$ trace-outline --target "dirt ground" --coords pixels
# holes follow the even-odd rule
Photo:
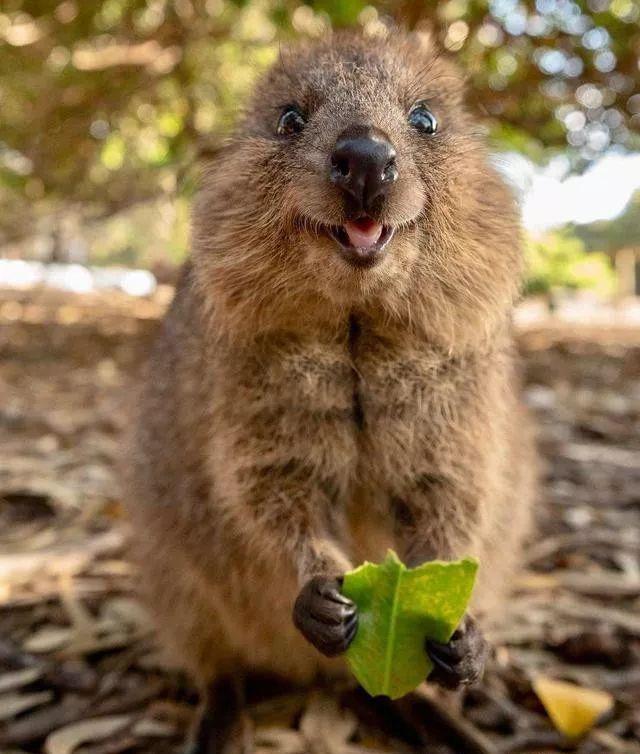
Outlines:
[[[186,680],[162,666],[144,615],[132,595],[135,578],[122,555],[126,527],[114,472],[120,430],[127,418],[120,397],[143,356],[168,297],[140,301],[121,296],[0,292],[0,752],[45,752],[51,754],[179,751],[197,699]],[[546,462],[544,492],[539,505],[539,534],[528,550],[526,567],[510,605],[508,618],[491,637],[496,649],[483,685],[468,696],[462,716],[418,697],[408,699],[396,712],[380,706],[373,718],[360,693],[349,688],[290,693],[252,707],[258,750],[287,754],[407,750],[413,728],[424,727],[431,743],[425,751],[441,754],[577,751],[581,754],[640,753],[640,330],[555,327],[551,325],[520,333],[528,402],[540,422],[540,445]],[[531,685],[539,674],[610,692],[615,707],[582,740],[570,742],[555,731]]]

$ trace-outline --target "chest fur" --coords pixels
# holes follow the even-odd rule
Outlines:
[[[386,496],[403,487],[403,481],[430,472],[429,458],[433,449],[448,441],[453,424],[459,421],[467,395],[474,387],[464,366],[421,343],[389,340],[353,325],[343,337],[323,340],[283,337],[271,340],[258,350],[227,354],[218,365],[216,411],[233,437],[236,451],[259,456],[261,465],[267,456],[280,467],[291,467],[310,478],[318,477],[326,487],[351,496],[361,487],[377,488]]]

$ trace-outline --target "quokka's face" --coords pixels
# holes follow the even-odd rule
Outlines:
[[[371,292],[396,278],[407,277],[413,264],[425,253],[425,237],[453,231],[451,208],[464,201],[465,171],[474,170],[473,123],[462,107],[463,83],[454,66],[437,54],[430,42],[417,36],[391,35],[386,39],[368,39],[358,36],[336,37],[306,49],[301,46],[283,54],[260,85],[233,142],[234,162],[252,183],[246,194],[260,194],[260,224],[290,252],[289,257],[327,292],[344,300],[350,291]]]

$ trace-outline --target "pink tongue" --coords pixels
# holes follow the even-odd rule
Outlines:
[[[378,242],[383,230],[382,224],[367,219],[354,222],[346,222],[344,226],[350,242],[356,248],[369,248],[373,246]]]

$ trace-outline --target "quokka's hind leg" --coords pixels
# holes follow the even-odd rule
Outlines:
[[[252,748],[245,713],[243,682],[241,675],[228,675],[215,680],[202,693],[200,709],[190,740],[185,749],[186,754],[248,754]]]
[[[203,693],[199,713],[190,741],[185,750],[189,754],[248,754],[254,750],[251,727],[247,711],[251,706],[270,699],[300,691],[303,687],[276,673],[251,671],[245,673],[225,676],[210,684]]]

